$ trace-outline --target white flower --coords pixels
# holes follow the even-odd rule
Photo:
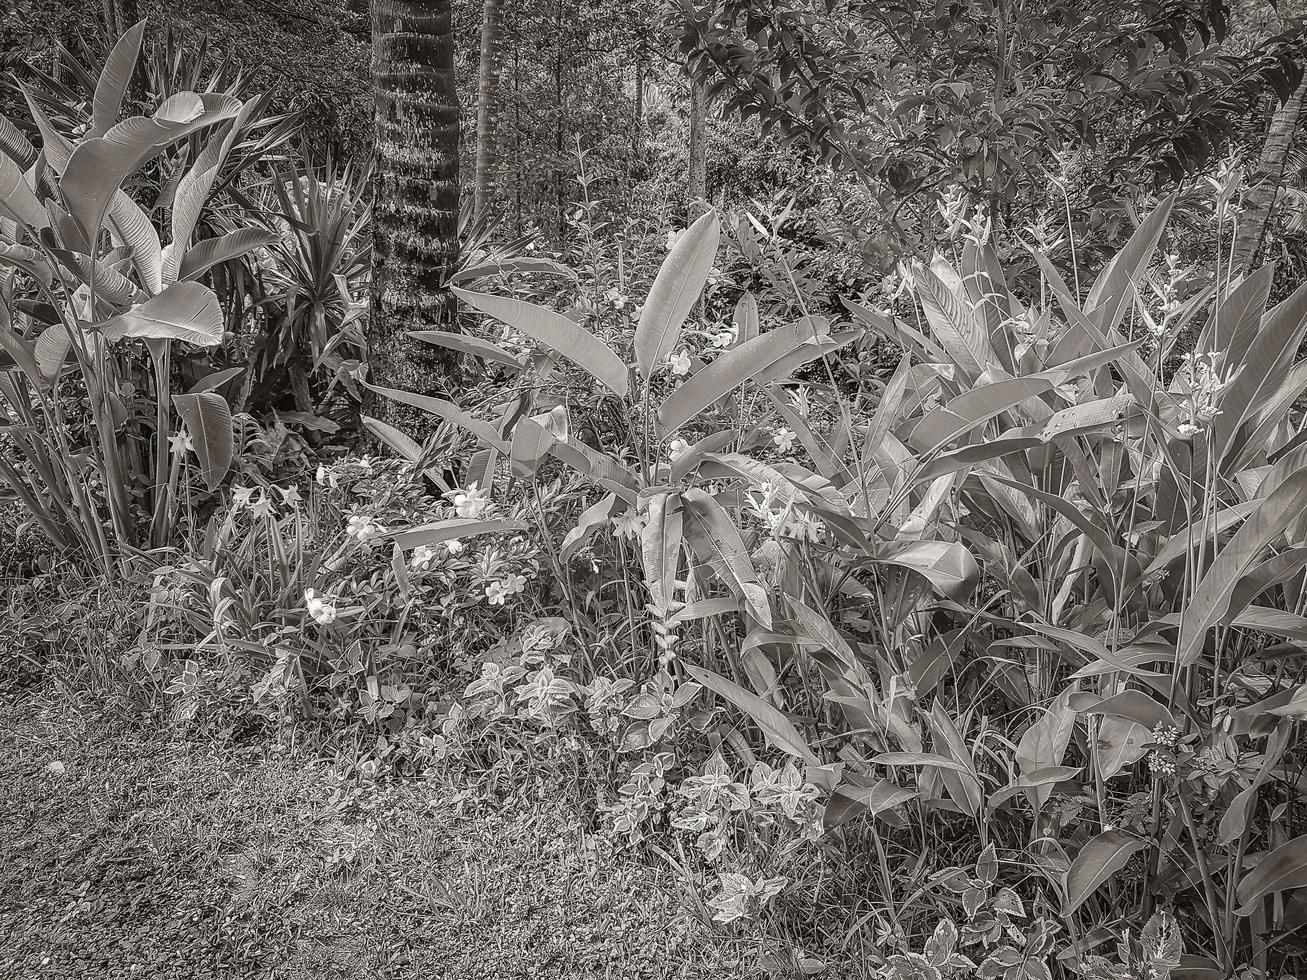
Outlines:
[[[232,490],[233,499],[232,504],[232,510],[238,510],[252,505],[254,494],[260,490],[256,487],[251,487],[237,486],[233,485]]]
[[[466,490],[448,492],[446,495],[454,505],[458,518],[480,518],[490,507],[489,491],[478,488],[477,483],[473,482]]]
[[[346,529],[347,536],[356,538],[360,544],[370,547],[376,539],[386,534],[386,528],[369,517],[357,514],[350,517]]]
[[[499,581],[492,581],[486,585],[485,592],[487,600],[490,605],[503,605],[507,596],[509,591],[504,583]]]
[[[526,582],[525,576],[516,574],[510,574],[504,581],[504,586],[507,592],[511,594],[517,594],[523,592]]]
[[[775,431],[772,440],[780,453],[789,453],[792,449],[797,438],[795,433],[787,427],[783,427]]]
[[[304,596],[307,610],[314,621],[321,625],[328,625],[336,620],[337,612],[334,598],[329,596],[318,596],[313,588],[305,591]]]
[[[318,465],[315,477],[316,481],[319,485],[328,484],[333,488],[338,487],[338,480],[335,472],[326,468],[322,463]]]
[[[676,462],[689,450],[690,446],[686,440],[678,438],[671,441],[668,446],[668,454],[671,461]]]
[[[673,374],[679,376],[687,375],[690,371],[691,365],[691,359],[688,352],[682,351],[667,354],[667,362]]]
[[[675,245],[683,233],[675,230],[669,230],[666,234],[664,244],[666,250],[670,251]]]
[[[464,549],[464,545],[456,538],[452,538],[445,542],[445,547],[450,554],[460,554]]]
[[[283,500],[283,504],[291,506],[296,506],[301,502],[302,498],[298,488],[294,486],[289,486],[284,488],[279,486],[275,488]]]
[[[642,530],[647,522],[647,516],[639,513],[632,509],[621,515],[612,519],[613,534],[617,537],[621,538],[638,539]]]
[[[411,564],[414,569],[421,570],[428,568],[435,557],[435,552],[429,547],[424,545],[420,545],[414,549],[411,558]]]
[[[194,449],[194,445],[190,435],[184,428],[168,438],[171,452],[178,455],[182,455]]]
[[[735,327],[731,325],[712,336],[711,341],[714,347],[719,348],[727,348],[734,344],[738,334]]]

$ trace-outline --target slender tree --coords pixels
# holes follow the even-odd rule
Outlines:
[[[453,360],[433,358],[430,346],[417,344],[405,336],[408,331],[451,325],[455,301],[446,283],[457,258],[459,203],[459,107],[455,81],[452,0],[372,0],[374,119],[376,166],[372,315],[369,336],[369,370],[373,383],[407,390],[432,391],[441,368],[451,369]],[[384,416],[394,414],[378,405]]]
[[[493,199],[496,189],[497,143],[497,118],[499,103],[499,70],[502,39],[500,0],[484,0],[481,30],[478,88],[474,207],[475,215],[481,217]]]
[[[1232,264],[1236,273],[1249,271],[1262,245],[1282,183],[1286,166],[1298,129],[1307,90],[1307,76],[1292,95],[1276,109],[1270,122],[1257,167],[1256,182],[1249,191],[1245,208],[1240,217],[1233,250]]]

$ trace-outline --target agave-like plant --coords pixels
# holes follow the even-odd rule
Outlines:
[[[231,151],[262,107],[262,100],[243,101],[229,94],[181,92],[168,96],[151,115],[118,119],[139,53],[144,25],[137,25],[116,44],[98,78],[88,127],[76,138],[60,133],[34,98],[27,101],[42,142],[29,170],[8,154],[0,155],[0,348],[8,355],[0,365],[0,404],[5,405],[4,431],[13,454],[0,457],[0,476],[57,545],[84,548],[108,569],[131,548],[169,542],[180,512],[176,491],[189,440],[207,486],[216,487],[231,463],[233,441],[229,406],[213,389],[228,377],[207,378],[185,394],[170,392],[172,356],[177,343],[211,348],[223,338],[223,313],[212,290],[198,281],[210,269],[275,239],[263,228],[242,228],[198,242],[193,239],[205,204]],[[134,174],[180,141],[198,139],[193,162],[181,172],[169,201],[170,241],[165,245],[146,212],[122,189]],[[84,441],[71,417],[64,379],[75,376],[90,416]],[[149,353],[149,391],[132,391],[135,340]],[[187,437],[175,439],[174,409]],[[138,409],[140,394],[150,402],[148,411]]]

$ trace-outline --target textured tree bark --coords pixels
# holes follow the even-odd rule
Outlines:
[[[423,393],[439,390],[455,365],[454,359],[404,336],[408,331],[433,328],[453,329],[454,298],[446,283],[457,259],[459,204],[459,112],[454,65],[452,0],[372,0],[375,169],[374,258],[369,335],[369,377],[373,384]],[[393,423],[413,418],[387,399],[365,405],[369,412]]]
[[[1296,135],[1307,90],[1307,76],[1289,99],[1277,108],[1271,119],[1257,169],[1256,183],[1249,191],[1245,208],[1240,216],[1233,251],[1232,263],[1235,274],[1249,272],[1262,246],[1280,189],[1288,156]]]
[[[499,70],[502,36],[499,0],[483,0],[478,88],[474,212],[478,218],[484,215],[496,193],[497,139],[496,125],[499,103]]]
[[[688,221],[698,217],[703,207],[699,202],[707,199],[706,108],[701,86],[692,79],[689,82],[690,95],[689,122],[688,169],[686,212]]]

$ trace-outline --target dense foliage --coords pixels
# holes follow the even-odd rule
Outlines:
[[[344,129],[324,138],[318,114],[185,40],[132,27],[98,60],[84,52],[22,67],[0,142],[0,483],[20,510],[13,541],[44,539],[17,604],[73,677],[183,724],[324,740],[357,778],[422,777],[515,792],[550,786],[615,845],[674,867],[698,913],[770,972],[898,977],[1272,977],[1297,970],[1307,916],[1307,834],[1299,727],[1307,716],[1307,439],[1303,438],[1307,288],[1232,261],[1268,156],[1239,114],[1251,98],[1276,115],[1302,95],[1293,37],[1282,22],[1230,53],[1224,10],[1110,3],[1078,20],[1058,6],[948,9],[716,4],[651,21],[588,6],[511,8],[497,206],[459,221],[460,259],[438,286],[457,295],[459,319],[409,332],[455,369],[415,392],[369,375],[372,194],[367,160]],[[706,144],[714,193],[687,200],[692,112],[681,97],[671,35],[681,35],[710,98],[741,85],[719,104],[782,129],[776,143],[739,118],[717,121]],[[112,621],[70,619],[69,582],[103,599]],[[1292,248],[1292,212],[1280,211],[1261,251]],[[1101,164],[1123,177],[1115,200],[1093,170]],[[1071,97],[1110,69],[1119,84]],[[1110,119],[1137,126],[1121,147]]]

